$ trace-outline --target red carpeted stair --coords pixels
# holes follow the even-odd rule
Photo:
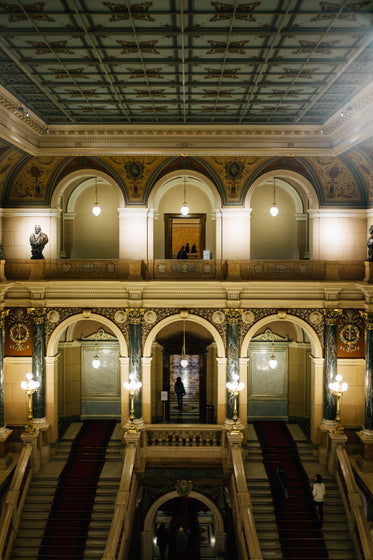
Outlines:
[[[272,494],[275,494],[277,482],[276,470],[281,463],[288,478],[288,498],[284,499],[281,511],[276,513],[276,518],[280,540],[283,560],[312,560],[327,559],[328,555],[322,532],[316,514],[313,502],[312,494],[307,475],[301,463],[295,442],[292,437],[284,422],[264,421],[257,421],[254,425],[261,447],[264,464],[271,487]]]
[[[38,560],[70,560],[68,559],[79,560],[83,558],[86,540],[99,477],[105,461],[106,449],[115,426],[116,422],[108,420],[91,420],[85,422],[73,442],[68,460],[60,476],[41,544],[38,555]]]

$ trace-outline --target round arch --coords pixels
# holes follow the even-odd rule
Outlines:
[[[65,191],[71,187],[75,188],[82,184],[84,184],[94,177],[100,178],[115,189],[118,194],[119,207],[121,208],[125,207],[125,202],[123,193],[118,184],[110,175],[105,173],[100,170],[94,169],[87,167],[87,169],[75,171],[69,174],[60,181],[54,190],[51,201],[51,208],[61,208],[62,198]]]
[[[153,540],[154,532],[154,519],[157,511],[161,505],[169,500],[180,497],[176,491],[172,491],[157,499],[150,507],[146,515],[144,522],[144,529],[142,533],[142,549],[141,556],[142,560],[147,560],[152,557]],[[206,505],[208,509],[212,512],[214,518],[215,548],[216,551],[225,551],[225,545],[226,535],[224,531],[224,524],[222,516],[216,505],[208,498],[202,494],[199,493],[192,490],[188,495],[189,498],[193,498]]]
[[[316,332],[312,329],[308,323],[296,316],[287,313],[286,316],[281,318],[281,320],[286,320],[303,329],[306,333],[310,340],[312,355],[316,358],[321,358],[323,355],[321,342]],[[240,357],[248,357],[248,348],[252,338],[258,330],[271,323],[280,319],[277,313],[276,315],[271,315],[264,318],[253,324],[248,331],[245,336],[241,346],[241,353]]]
[[[289,185],[286,189],[294,201],[296,209],[298,208],[301,197],[296,191],[295,186],[305,195],[309,203],[309,208],[315,209],[319,208],[319,202],[316,191],[311,183],[302,175],[293,171],[285,169],[276,169],[262,174],[253,181],[253,183],[247,185],[247,191],[245,197],[245,207],[250,208],[251,206],[251,199],[256,189],[262,184],[275,177],[280,181],[282,180],[281,187],[284,188],[287,180]],[[301,210],[302,213],[305,210]]]
[[[200,316],[188,313],[186,320],[196,323],[206,328],[206,329],[212,336],[217,347],[217,357],[225,357],[225,347],[224,342],[220,334],[214,326],[208,321]],[[144,350],[143,357],[151,357],[152,345],[156,338],[158,333],[166,326],[175,322],[185,320],[181,317],[181,313],[176,315],[172,315],[162,320],[154,326],[147,336],[144,346]]]
[[[210,179],[198,172],[187,169],[181,169],[169,173],[157,180],[153,187],[148,200],[148,209],[156,209],[162,197],[171,189],[182,182],[183,177],[188,177],[188,183],[201,190],[207,197],[213,210],[217,209],[221,207],[221,200],[217,189]]]
[[[128,357],[129,353],[128,346],[123,334],[117,326],[117,325],[107,318],[101,315],[92,313],[88,315],[81,313],[78,314],[73,315],[60,323],[53,332],[48,342],[46,350],[46,357],[52,357],[57,355],[58,351],[58,344],[64,330],[73,324],[80,320],[93,320],[111,329],[118,339],[120,348],[120,357]]]

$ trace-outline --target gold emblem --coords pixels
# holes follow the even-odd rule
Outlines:
[[[15,350],[22,351],[30,347],[28,345],[24,346],[30,336],[30,331],[28,327],[25,323],[21,322],[17,322],[10,326],[9,333],[10,338],[14,344],[10,344],[10,348]]]
[[[341,328],[339,336],[343,344],[344,344],[343,349],[347,352],[354,352],[358,343],[360,339],[360,329],[356,325],[348,323]]]

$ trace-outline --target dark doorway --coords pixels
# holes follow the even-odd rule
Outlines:
[[[182,247],[187,250],[183,258],[194,258],[201,259],[205,248],[205,230],[206,214],[190,214],[186,217],[183,217],[179,214],[165,214],[165,259],[174,259],[178,258],[178,254]]]

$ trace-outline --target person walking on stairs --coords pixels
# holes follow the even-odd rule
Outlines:
[[[317,473],[314,480],[313,489],[313,498],[315,506],[318,510],[320,525],[321,527],[323,524],[323,507],[325,494],[326,492],[324,483],[321,475]]]

